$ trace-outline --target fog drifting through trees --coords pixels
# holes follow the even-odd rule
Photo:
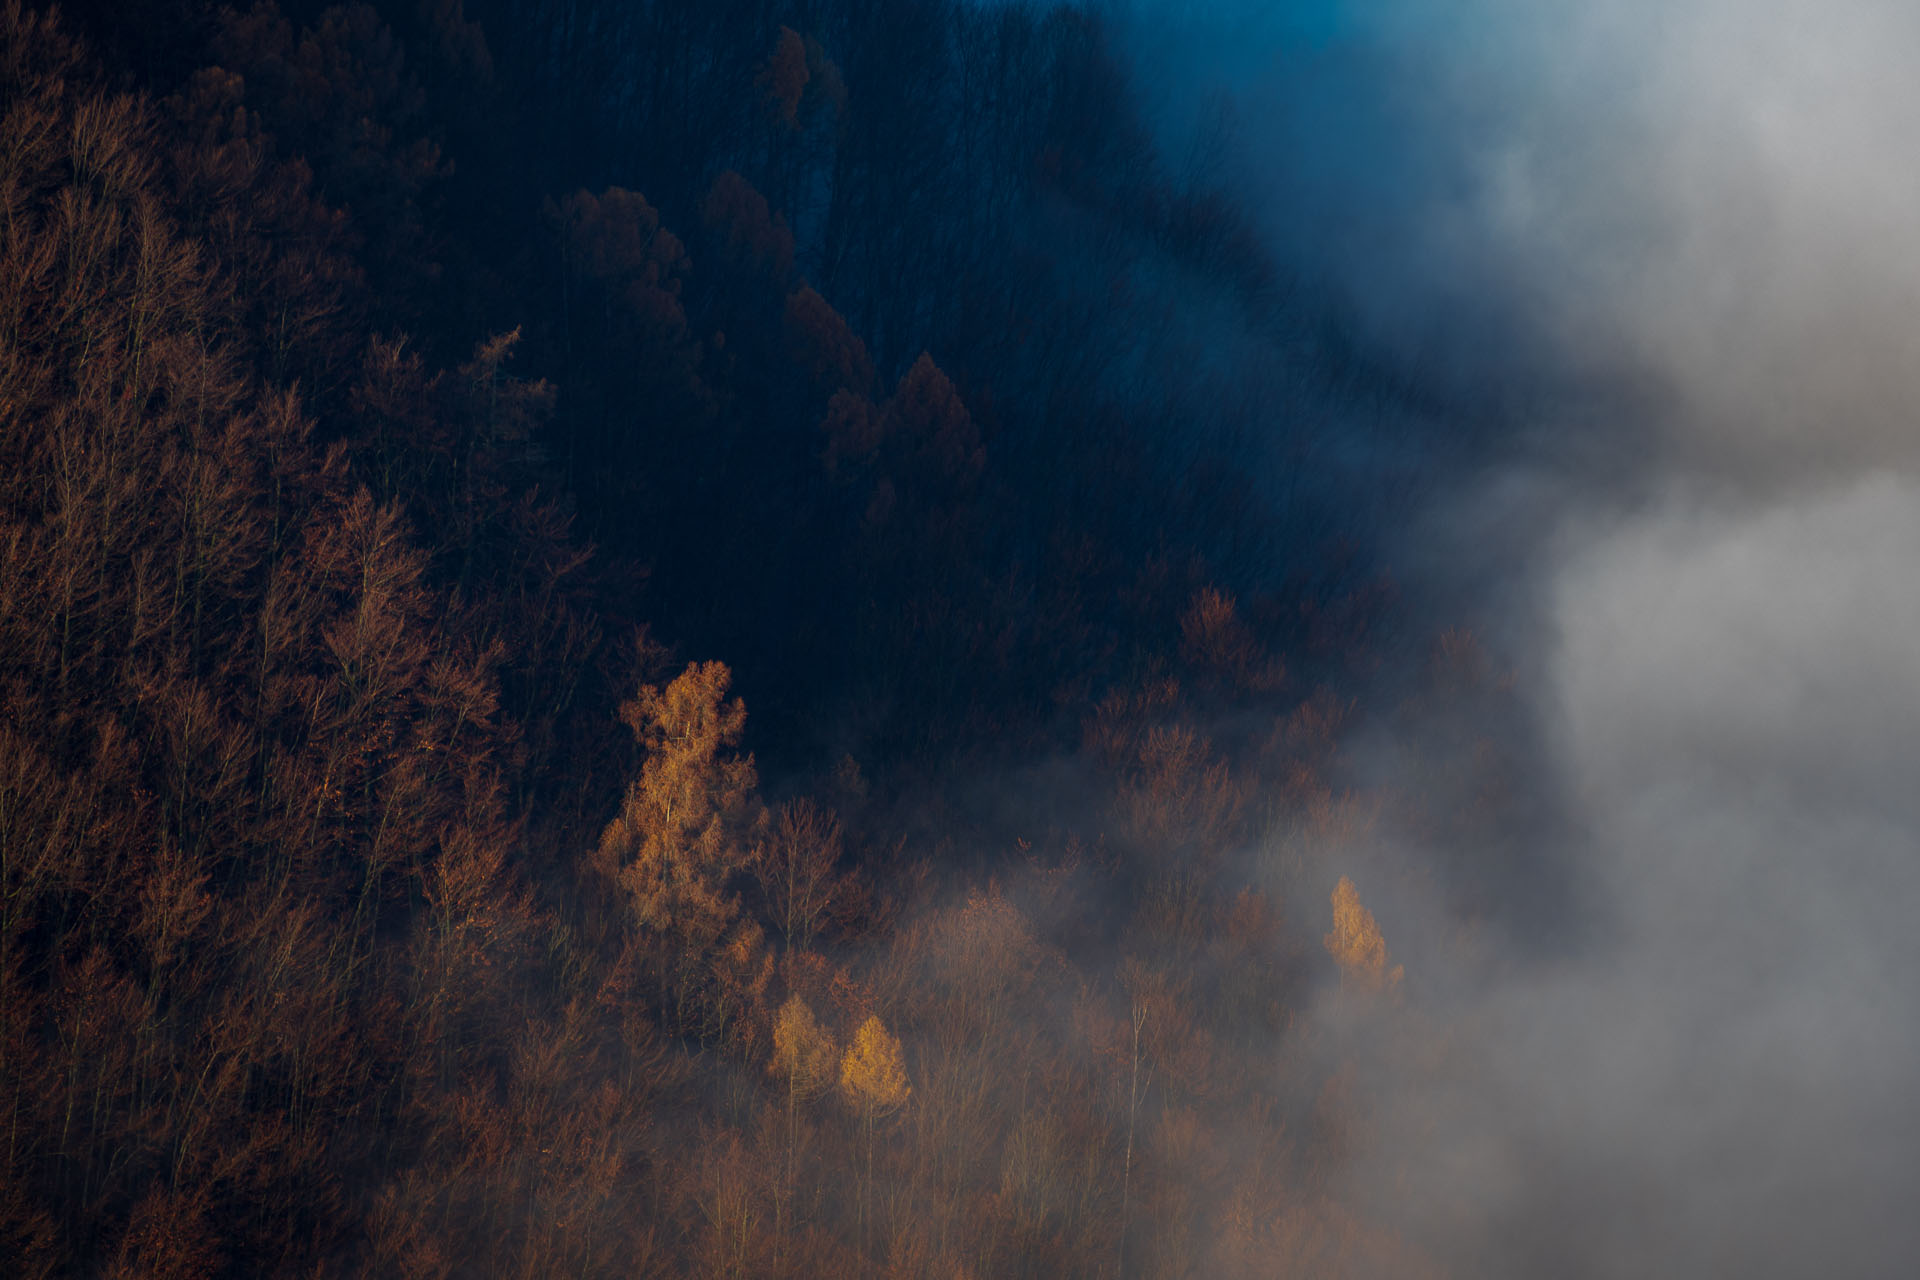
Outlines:
[[[1525,450],[1429,514],[1446,559],[1493,561],[1504,574],[1459,575],[1484,595],[1542,735],[1572,837],[1554,854],[1578,884],[1579,939],[1544,962],[1535,952],[1480,954],[1451,981],[1466,1054],[1438,1078],[1390,1070],[1381,1090],[1400,1101],[1364,1180],[1444,1231],[1461,1265],[1479,1275],[1894,1274],[1920,1256],[1909,1204],[1920,1187],[1916,951],[1920,834],[1909,763],[1920,732],[1913,557],[1920,551],[1920,363],[1920,180],[1904,158],[1920,114],[1909,66],[1920,28],[1911,6],[1875,3],[1431,4],[1338,5],[1311,35],[1224,4],[1215,29],[1240,37],[1230,52],[1209,45],[1207,9],[1187,19],[1193,80],[1231,85],[1241,106],[1237,158],[1249,190],[1305,195],[1305,208],[1274,199],[1269,237],[1329,272],[1382,331],[1472,381],[1522,389]],[[1356,154],[1301,172],[1299,137],[1358,138]],[[1268,34],[1271,59],[1248,58],[1248,32]]]
[[[1901,1274],[1917,1257],[1920,820],[1909,763],[1920,722],[1916,333],[1920,183],[1899,158],[1920,127],[1920,17],[1873,0],[1644,3],[977,4],[946,0],[73,1],[64,15],[4,0],[0,28],[0,1270],[24,1276],[1376,1277]]]

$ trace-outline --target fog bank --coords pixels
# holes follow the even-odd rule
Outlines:
[[[1524,420],[1510,459],[1419,517],[1433,571],[1493,582],[1476,618],[1514,667],[1566,806],[1567,847],[1538,855],[1575,864],[1589,936],[1551,964],[1516,955],[1426,985],[1472,993],[1438,1014],[1454,1028],[1441,1068],[1383,1068],[1384,1119],[1371,1156],[1353,1173],[1451,1263],[1500,1275],[1895,1275],[1920,1259],[1920,1108],[1910,1083],[1920,1076],[1920,808],[1910,764],[1920,724],[1920,172],[1906,156],[1920,129],[1920,8],[1877,0],[1610,4],[1397,1],[1297,7],[1134,5],[1135,32],[1171,22],[1179,37],[1137,45],[1145,79],[1159,71],[1170,139],[1230,101],[1233,163],[1278,253],[1329,284],[1381,342]]]

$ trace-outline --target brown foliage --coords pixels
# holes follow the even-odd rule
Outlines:
[[[822,931],[831,926],[853,893],[853,880],[839,868],[843,845],[843,829],[838,815],[805,798],[783,804],[766,839],[759,845],[751,867],[772,921],[790,946],[805,951]]]
[[[830,303],[812,288],[805,285],[788,296],[785,306],[785,326],[792,357],[810,379],[817,394],[833,396],[836,392],[847,392],[863,398],[873,389],[874,369],[865,344]]]
[[[234,351],[274,374],[278,347],[320,359],[341,313],[302,242],[324,257],[337,224],[308,198],[295,170],[274,164],[232,77],[209,71],[159,118],[137,100],[94,93],[79,75],[28,75],[28,63],[59,67],[72,53],[38,20],[9,5],[0,15],[9,56],[4,204],[0,440],[0,764],[0,1101],[15,1136],[0,1164],[5,1229],[30,1275],[50,1248],[80,1270],[149,1275],[272,1270],[353,1235],[340,1186],[370,1176],[367,1115],[409,1113],[400,1065],[414,1035],[450,1044],[449,1073],[472,1065],[472,1017],[443,1016],[444,993],[421,1001],[419,1022],[398,1018],[412,902],[433,902],[454,964],[422,964],[422,985],[481,978],[526,918],[503,863],[511,837],[498,768],[513,733],[501,719],[490,654],[441,629],[447,613],[401,509],[345,482],[344,451],[319,447],[299,400],[251,381]],[[288,326],[255,337],[250,304],[272,305]]]
[[[353,234],[344,213],[318,199],[308,161],[298,157],[281,159],[257,109],[247,106],[244,77],[225,68],[203,68],[166,105],[181,140],[172,153],[172,182],[179,194],[183,227],[205,245],[233,281],[231,338],[255,352],[262,374],[275,381],[299,379],[309,396],[329,404],[350,377],[353,334],[369,307],[366,282],[351,252]]]
[[[609,307],[618,303],[641,332],[670,348],[684,341],[686,318],[679,299],[685,277],[692,267],[679,239],[662,226],[658,211],[640,194],[612,186],[598,196],[580,190],[546,213],[558,236],[567,271],[606,290]]]
[[[618,467],[616,475],[592,475],[588,484],[608,484],[639,468],[640,454],[630,437],[632,423],[614,418],[623,405],[647,405],[657,445],[687,447],[687,435],[710,417],[715,401],[702,373],[707,347],[692,333],[682,294],[693,267],[681,240],[663,225],[658,210],[638,193],[612,186],[596,196],[584,190],[544,206],[544,219],[556,245],[568,293],[563,315],[569,372],[580,370],[584,390],[598,398],[591,465]]]
[[[886,408],[882,435],[895,441],[914,459],[913,468],[954,489],[965,489],[977,481],[986,463],[977,427],[950,380],[924,352],[900,381]]]
[[[0,1254],[11,1274],[1042,1275],[1257,1274],[1261,1257],[1313,1272],[1418,1272],[1342,1208],[1305,1203],[1287,1119],[1311,1114],[1313,1076],[1269,1070],[1300,948],[1274,900],[1223,875],[1251,786],[1226,730],[1210,742],[1169,674],[1208,694],[1272,693],[1279,663],[1207,566],[1155,551],[1116,574],[1081,526],[1022,530],[1067,586],[1037,590],[991,546],[1005,478],[988,476],[985,438],[1005,426],[972,349],[962,389],[923,353],[887,395],[855,327],[793,276],[794,237],[757,188],[776,194],[896,361],[928,338],[886,323],[884,262],[822,228],[874,174],[833,152],[865,120],[818,43],[771,31],[762,117],[748,87],[766,40],[726,64],[742,153],[704,156],[672,207],[697,198],[721,272],[699,276],[653,204],[619,186],[550,203],[554,313],[529,315],[524,354],[564,383],[514,376],[515,324],[369,333],[438,305],[435,194],[449,173],[398,43],[368,5],[336,6],[303,30],[269,5],[219,18],[218,65],[183,69],[165,105],[103,90],[50,21],[6,2],[0,20],[0,1078]],[[870,711],[907,727],[872,734],[875,788],[848,769],[829,808],[799,799],[766,817],[726,666],[696,662],[669,681],[646,664],[623,714],[637,757],[621,775],[600,610],[640,608],[591,583],[543,442],[582,441],[574,483],[673,498],[638,547],[705,593],[719,503],[740,493],[667,493],[750,434],[702,436],[741,386],[791,446],[793,476],[758,491],[817,502],[848,529],[846,654]],[[1038,699],[1071,712],[1091,690],[1116,689],[1086,721],[1097,829],[1044,835],[1059,865],[1003,859],[982,887],[883,871],[881,855],[932,828],[932,866],[967,834],[948,811],[898,831],[901,760],[938,763],[933,725],[990,725],[1033,668],[1019,648],[1061,644]],[[1273,736],[1276,805],[1327,831],[1352,817],[1320,782],[1348,709],[1328,695],[1303,704]],[[457,0],[432,0],[419,24],[443,74],[487,77],[487,47]],[[732,353],[786,347],[794,367],[727,372],[705,325],[726,311]],[[1335,930],[1342,967],[1393,977],[1362,927]],[[857,938],[833,928],[850,899],[882,901]],[[797,207],[831,173],[836,211]],[[1306,1139],[1340,1129],[1336,1088]],[[832,484],[809,466],[818,421]],[[1135,917],[1087,909],[1131,894]],[[836,1086],[853,1111],[807,1104]],[[1118,978],[1088,956],[1132,955]]]
[[[790,128],[797,123],[799,107],[810,78],[807,48],[796,31],[782,25],[773,53],[760,76],[760,82],[779,117]]]
[[[729,169],[717,178],[701,208],[707,226],[718,232],[735,263],[783,287],[792,270],[795,248],[792,234],[780,214],[771,212],[766,198],[737,173]]]
[[[1210,586],[1196,591],[1181,622],[1181,658],[1189,667],[1225,689],[1245,694],[1273,692],[1284,684],[1284,663],[1263,653],[1245,622],[1237,615],[1235,598]]]
[[[243,78],[246,97],[284,147],[313,165],[327,201],[354,210],[362,260],[372,265],[378,298],[414,297],[439,276],[439,264],[423,207],[432,191],[452,172],[424,121],[424,96],[407,67],[402,45],[371,5],[351,2],[326,8],[311,25],[296,30],[270,1],[231,17],[218,28],[213,50],[223,67]]]
[[[117,1256],[104,1273],[111,1280],[193,1280],[219,1272],[224,1260],[206,1218],[206,1191],[185,1194],[154,1188],[135,1207]]]

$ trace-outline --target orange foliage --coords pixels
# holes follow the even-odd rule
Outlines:
[[[728,877],[748,863],[760,815],[754,793],[757,778],[752,757],[733,754],[745,727],[746,710],[740,699],[725,700],[731,674],[722,663],[694,663],[663,689],[647,684],[620,711],[645,755],[640,776],[629,785],[619,813],[604,829],[595,856],[597,866],[618,884],[636,921],[645,929],[674,935],[696,950],[713,945],[736,916],[739,904],[727,888]]]
[[[900,1042],[887,1031],[877,1016],[869,1016],[860,1026],[841,1059],[840,1084],[843,1092],[856,1108],[869,1117],[891,1114],[905,1105],[912,1092],[905,1070]]]
[[[832,1083],[839,1054],[832,1038],[818,1023],[806,1002],[795,994],[781,1006],[773,1032],[774,1054],[768,1070],[783,1082],[790,1096],[794,1099],[815,1097]]]
[[[1243,692],[1271,692],[1284,684],[1284,663],[1262,653],[1250,630],[1236,612],[1235,598],[1210,586],[1196,591],[1181,622],[1181,656],[1185,663],[1226,688]]]
[[[1322,941],[1339,966],[1343,981],[1369,991],[1387,990],[1397,986],[1404,976],[1403,966],[1395,965],[1389,970],[1386,944],[1376,921],[1362,903],[1351,879],[1342,875],[1332,894],[1333,928]]]
[[[0,0],[0,82],[7,122],[0,209],[0,1025],[0,1253],[13,1275],[402,1274],[877,1275],[1420,1274],[1387,1236],[1304,1194],[1314,1153],[1337,1153],[1345,1103],[1337,1080],[1317,1110],[1285,1010],[1299,951],[1276,902],[1226,874],[1256,790],[1229,728],[1209,740],[1188,691],[1272,694],[1282,675],[1268,638],[1188,546],[1107,549],[1079,515],[1016,532],[1065,584],[1033,586],[1026,551],[995,548],[998,516],[1031,492],[988,472],[984,436],[1053,410],[1015,404],[977,343],[965,350],[967,395],[923,352],[887,396],[855,327],[794,276],[794,236],[738,168],[781,199],[892,368],[945,323],[889,315],[890,258],[846,201],[912,212],[936,190],[891,205],[862,148],[896,121],[861,118],[822,47],[784,28],[713,64],[735,99],[771,37],[761,81],[772,121],[749,100],[670,181],[676,209],[717,171],[700,211],[722,271],[701,276],[649,201],[617,186],[548,203],[552,254],[439,270],[435,233],[462,221],[427,197],[449,172],[423,121],[453,137],[493,101],[478,93],[428,114],[399,42],[367,4],[335,6],[304,30],[269,4],[211,19],[219,67],[182,65],[167,104],[104,89],[50,20]],[[689,646],[732,644],[713,568],[758,554],[747,507],[816,506],[846,540],[778,563],[832,562],[790,595],[742,593],[770,650],[813,627],[854,676],[853,723],[813,726],[872,751],[873,787],[847,759],[827,807],[796,798],[768,817],[728,667],[695,661],[668,680],[603,637],[641,611]],[[929,834],[928,868],[956,865],[967,823],[919,800],[953,760],[935,722],[983,731],[1023,700],[1069,716],[1099,694],[1058,830],[1021,827],[1063,860],[1000,859],[974,885],[899,868],[901,849]],[[1329,839],[1359,830],[1366,814],[1322,782],[1351,707],[1323,693],[1274,728],[1275,813]],[[418,25],[436,84],[486,82],[492,60],[459,0],[429,0]],[[1398,984],[1375,920],[1343,879],[1326,945],[1353,986]],[[567,528],[581,487],[674,500],[636,534],[608,502],[582,516],[628,541],[604,581]],[[942,102],[993,86],[990,56],[925,85]],[[1448,636],[1439,667],[1480,688],[1472,646]],[[823,580],[846,591],[798,619],[785,611]],[[560,383],[512,374],[525,309],[525,359]],[[633,93],[663,101],[698,85],[647,81]],[[695,336],[726,314],[725,358]],[[1036,322],[1012,314],[1008,345],[1028,348]],[[803,1105],[836,1088],[855,1117]],[[609,131],[659,157],[674,141]],[[949,31],[973,42],[1019,17]],[[830,477],[808,465],[817,422]],[[875,1128],[906,1112],[881,1154]]]

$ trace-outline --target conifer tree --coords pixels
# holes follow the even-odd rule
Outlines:
[[[614,884],[631,919],[654,950],[682,1021],[700,983],[701,962],[717,949],[739,915],[739,902],[730,882],[750,861],[765,816],[755,792],[757,777],[752,756],[736,754],[747,716],[741,699],[726,699],[731,674],[723,663],[693,663],[663,689],[647,684],[620,712],[645,755],[640,776],[629,784],[619,812],[604,829],[594,859],[599,872]]]
[[[838,1051],[831,1036],[821,1027],[805,1000],[797,994],[790,995],[779,1011],[773,1032],[774,1054],[768,1065],[769,1072],[783,1083],[787,1105],[787,1150],[779,1216],[787,1221],[776,1221],[775,1234],[779,1239],[790,1229],[794,1194],[794,1166],[798,1135],[798,1109],[800,1102],[817,1096],[832,1084]]]
[[[878,1017],[870,1015],[861,1025],[841,1060],[840,1081],[842,1091],[863,1120],[866,1138],[866,1175],[860,1195],[859,1228],[864,1235],[868,1218],[873,1176],[875,1126],[879,1118],[896,1112],[905,1105],[911,1093],[899,1041],[887,1031]]]
[[[1389,970],[1386,943],[1374,917],[1361,902],[1356,888],[1350,878],[1342,875],[1332,894],[1333,928],[1323,939],[1323,944],[1340,967],[1343,984],[1350,983],[1366,991],[1390,990],[1397,986],[1404,976],[1403,966],[1394,965]]]

